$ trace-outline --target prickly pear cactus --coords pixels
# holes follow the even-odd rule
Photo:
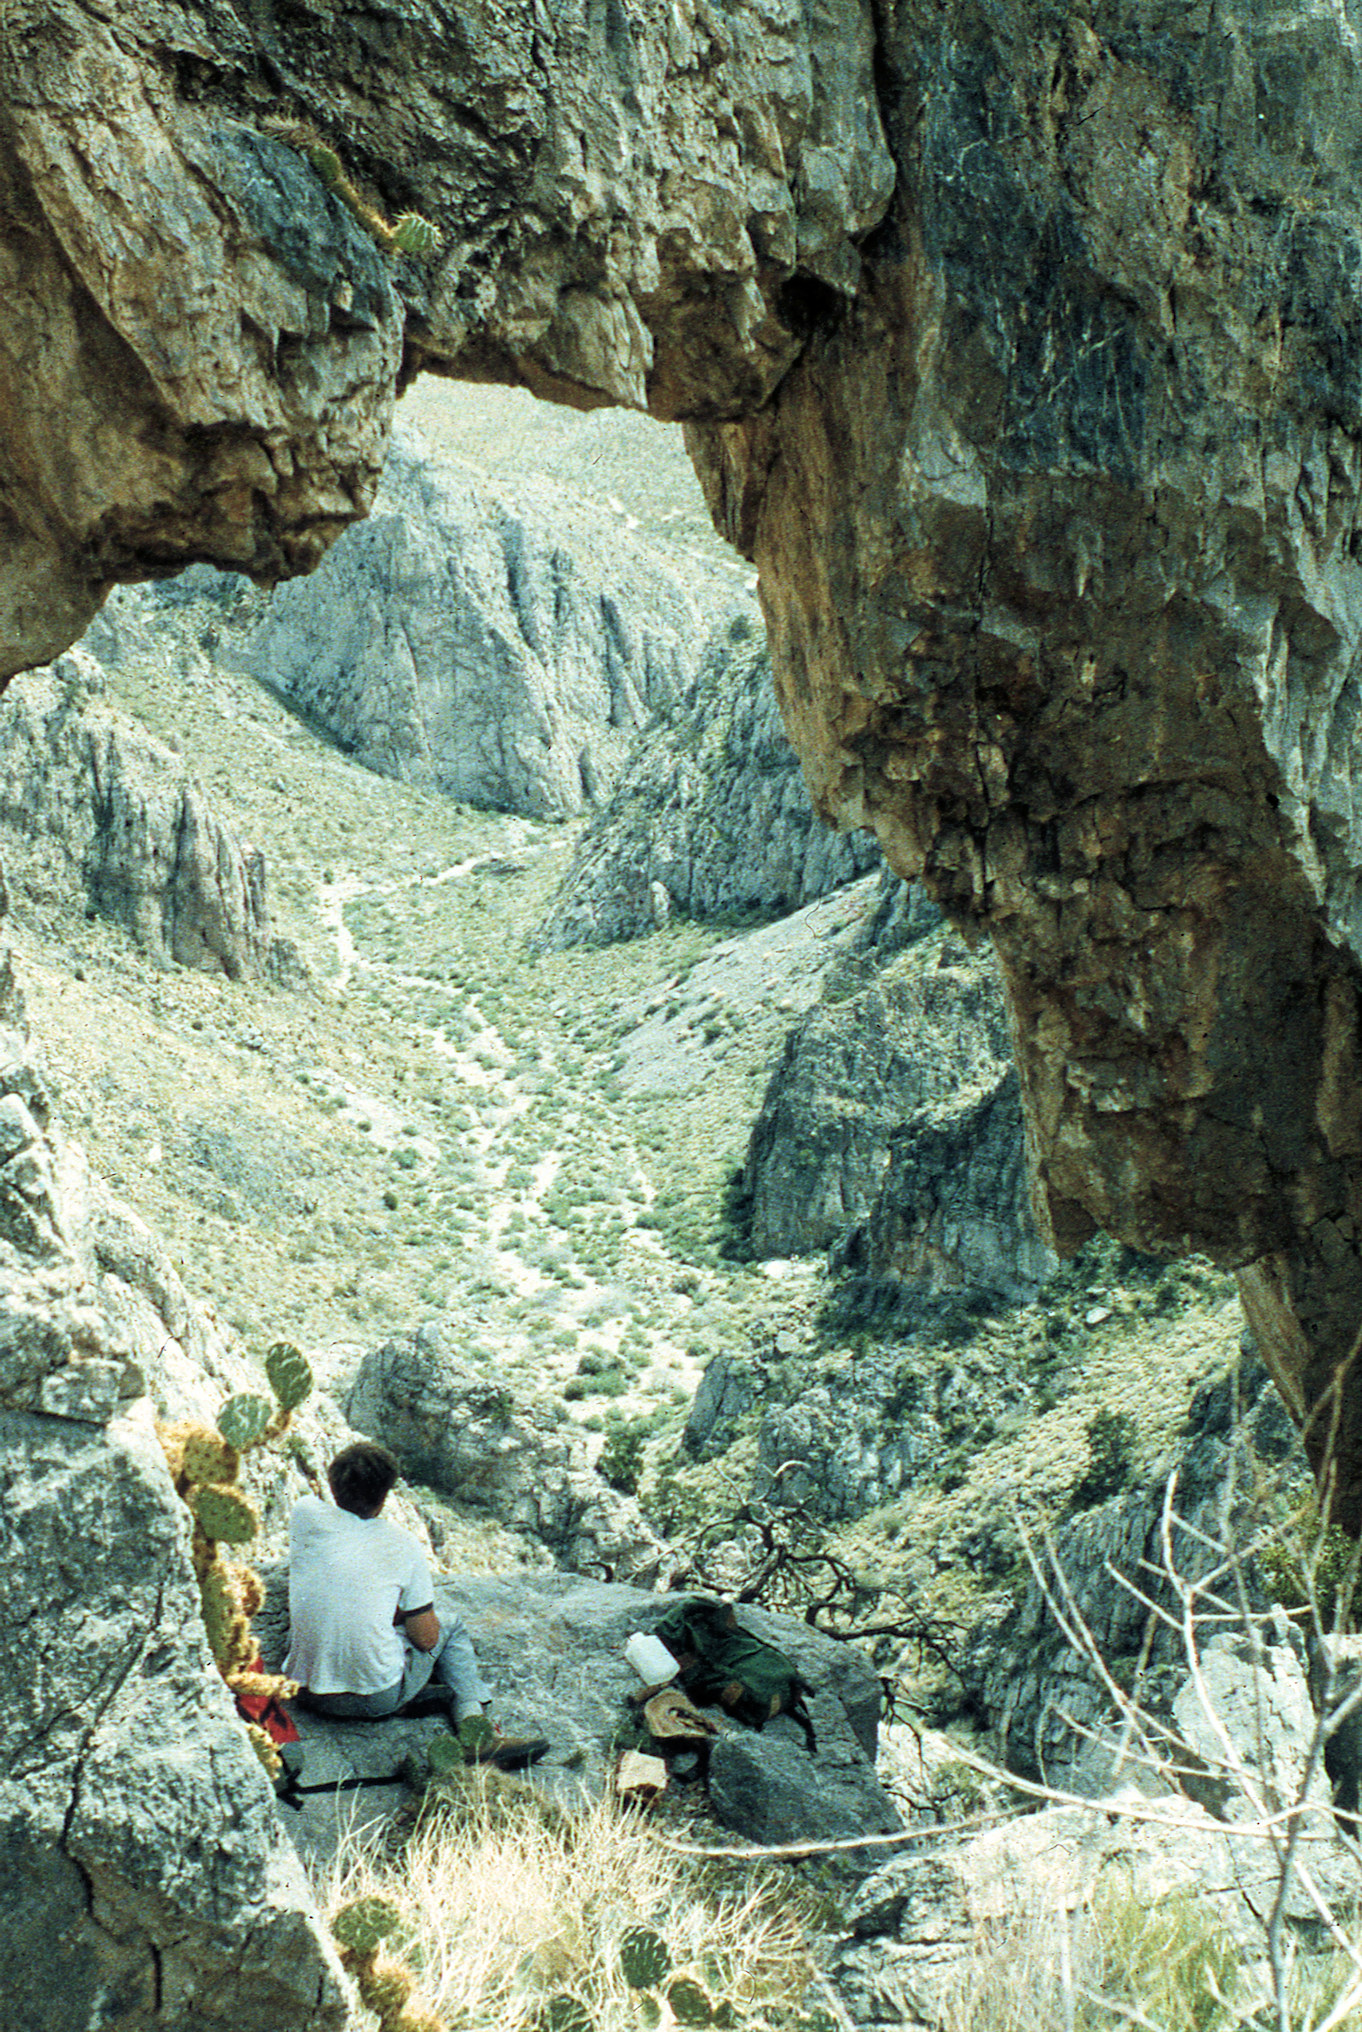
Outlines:
[[[182,1444],[183,1477],[190,1484],[229,1483],[236,1481],[240,1467],[240,1454],[220,1434],[206,1427],[196,1426],[184,1432]]]
[[[669,1984],[666,1993],[667,2002],[678,2024],[684,2026],[710,2026],[713,2021],[712,2001],[700,1984],[689,1977],[679,1976]]]
[[[249,1622],[243,1611],[232,1575],[216,1557],[199,1575],[202,1611],[210,1648],[221,1673],[225,1679],[249,1665],[253,1651]]]
[[[414,1986],[414,1979],[410,1971],[402,1964],[388,1957],[379,1957],[368,1972],[364,1984],[364,2000],[368,2007],[385,2020],[396,2016],[404,2010]]]
[[[391,244],[394,251],[418,258],[426,258],[439,248],[441,235],[433,223],[418,214],[408,212],[400,215],[391,228]]]
[[[331,1932],[340,1946],[360,1955],[369,1956],[400,1926],[400,1914],[395,1902],[382,1896],[372,1895],[355,1900],[340,1908],[331,1920]]]
[[[539,2016],[537,2032],[595,2032],[595,2020],[581,2000],[567,1993],[558,1993],[547,2000]]]
[[[233,1396],[221,1407],[217,1419],[218,1431],[228,1444],[239,1451],[244,1451],[264,1437],[273,1415],[273,1408],[267,1398],[257,1393],[243,1392]]]
[[[227,1485],[210,1484],[191,1490],[190,1507],[205,1535],[210,1539],[236,1545],[249,1542],[258,1533],[260,1518],[254,1506],[242,1491]]]
[[[656,1988],[671,1971],[673,1964],[671,1953],[659,1935],[649,1928],[633,1928],[623,1935],[620,1945],[620,1964],[625,1980],[632,1989],[641,1990]]]
[[[264,1369],[281,1411],[289,1414],[307,1397],[313,1386],[313,1376],[309,1365],[299,1349],[290,1343],[280,1341],[272,1345],[264,1355]]]
[[[266,1730],[254,1723],[246,1723],[247,1734],[266,1774],[273,1780],[279,1777],[283,1768],[282,1759],[276,1746]]]
[[[319,141],[312,141],[305,146],[303,152],[321,180],[329,188],[333,188],[342,180],[343,174],[341,159],[335,151]]]

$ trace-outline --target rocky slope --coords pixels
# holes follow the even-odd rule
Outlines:
[[[280,588],[237,651],[241,664],[368,767],[472,804],[545,818],[573,817],[607,798],[645,722],[668,709],[690,685],[709,621],[688,587],[656,552],[628,536],[615,519],[580,502],[568,515],[522,488],[519,495],[492,490],[473,468],[402,429],[393,441],[370,519],[342,536],[315,575]]]
[[[625,774],[609,803],[584,832],[533,944],[538,951],[604,944],[650,931],[676,911],[699,918],[780,916],[852,880],[879,861],[878,845],[865,833],[837,833],[815,817],[776,706],[764,636],[749,614],[740,611],[711,641],[684,695],[657,713],[647,733],[636,743]]]

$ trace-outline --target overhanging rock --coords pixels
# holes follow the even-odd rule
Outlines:
[[[821,810],[877,831],[892,865],[995,938],[1012,1000],[1032,1164],[1054,1239],[1069,1248],[1098,1225],[1149,1251],[1201,1250],[1240,1269],[1257,1338],[1321,1465],[1330,1445],[1330,1388],[1362,1322],[1359,826],[1352,781],[1362,574],[1354,554],[1362,447],[1358,33],[1346,8],[1268,12],[1251,0],[1108,0],[1082,19],[1055,0],[911,0],[878,14],[856,0],[608,7],[439,1],[375,25],[362,1],[252,12],[129,3],[111,20],[70,0],[14,0],[0,62],[0,398],[8,425],[0,458],[0,670],[46,661],[75,636],[109,584],[204,558],[269,578],[305,569],[372,497],[395,381],[423,367],[686,419],[719,525],[759,562],[781,703]],[[310,122],[388,211],[424,211],[445,236],[433,263],[391,262],[279,129]],[[1341,1395],[1338,1514],[1362,1525],[1362,1382]]]

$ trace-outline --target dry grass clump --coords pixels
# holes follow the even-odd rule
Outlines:
[[[625,1937],[646,1928],[666,1946],[667,1981],[685,1978],[734,2015],[723,2020],[753,2029],[788,2024],[814,1973],[800,1892],[786,1879],[746,1868],[740,1877],[662,1846],[655,1826],[607,1800],[563,1810],[528,1784],[482,1773],[457,1790],[451,1805],[426,1815],[399,1854],[349,1843],[316,1889],[324,1916],[357,1898],[381,1894],[402,1912],[401,1954],[417,1975],[422,2002],[454,2032],[496,2026],[500,2032],[534,2032],[575,2004],[572,2021],[603,2032],[638,2032],[641,1998],[626,1976],[621,1950]]]
[[[1348,1955],[1331,1953],[1297,1958],[1282,1997],[1275,1997],[1267,1963],[1249,1957],[1212,1900],[1186,1890],[1146,1904],[1118,1872],[1100,1882],[1089,1904],[1072,1913],[1039,1903],[1019,1909],[998,1925],[981,1928],[970,1953],[939,2005],[938,2032],[1105,2032],[1132,2024],[1148,2032],[1326,2032],[1360,2032],[1362,2003],[1353,2003],[1357,1973]]]

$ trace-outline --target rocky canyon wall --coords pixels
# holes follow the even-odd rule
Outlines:
[[[306,568],[372,497],[395,382],[421,368],[524,382],[556,400],[628,402],[686,420],[720,525],[760,564],[782,704],[823,810],[876,829],[892,862],[996,939],[1012,997],[1033,1163],[1055,1238],[1068,1247],[1099,1223],[1147,1250],[1201,1249],[1239,1268],[1262,1349],[1298,1414],[1323,1404],[1360,1319],[1356,831],[1351,778],[1359,576],[1354,552],[1360,450],[1358,10],[1132,0],[860,4],[508,7],[126,6],[112,19],[67,0],[15,0],[1,62],[4,321],[0,344],[5,667],[43,661],[75,634],[109,583],[204,557],[268,578]],[[300,120],[336,146],[385,211],[422,210],[444,234],[433,261],[392,260],[318,178],[296,141]],[[1341,1447],[1348,1519],[1362,1517],[1362,1431],[1350,1386]]]
[[[1238,1269],[1260,1347],[1321,1461],[1337,1407],[1342,1513],[1357,1526],[1362,1462],[1356,1385],[1329,1394],[1362,1320],[1359,1268],[1358,836],[1352,761],[1358,714],[1359,236],[1358,11],[1126,3],[1094,7],[902,6],[881,18],[880,99],[900,176],[892,210],[865,249],[857,299],[828,315],[760,415],[691,429],[720,523],[759,562],[781,702],[820,809],[846,823],[872,822],[892,864],[994,938],[1010,993],[1034,1174],[1057,1242],[1071,1248],[1099,1225],[1152,1253],[1201,1250]]]

